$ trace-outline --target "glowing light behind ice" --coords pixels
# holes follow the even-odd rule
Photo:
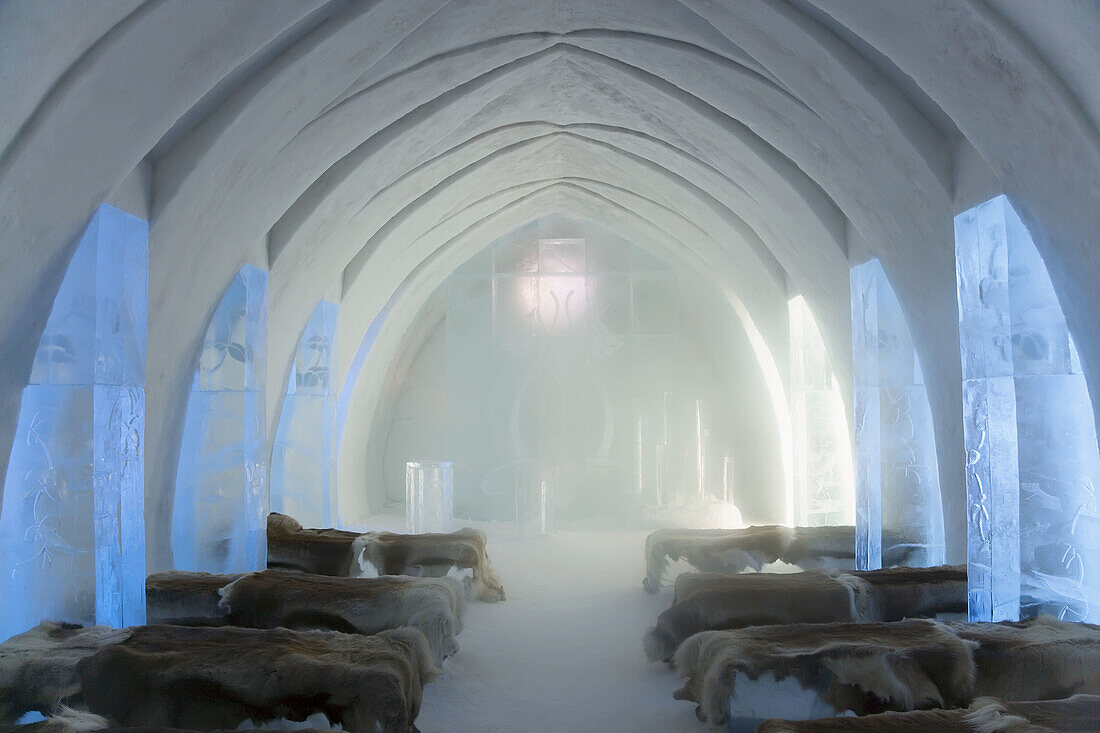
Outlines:
[[[0,521],[0,640],[48,619],[119,626],[144,623],[145,538],[144,533],[144,397],[146,345],[148,224],[108,205],[98,209],[82,236],[64,278],[39,345],[28,386],[24,390],[16,438],[6,474],[3,512]]]
[[[877,258],[851,269],[851,283],[854,371],[857,564],[860,569],[878,569],[893,542],[923,546],[923,557],[908,559],[908,564],[939,565],[944,561],[943,518],[931,411],[918,358],[901,306]]]
[[[850,524],[854,521],[854,497],[851,443],[845,410],[837,381],[830,365],[823,341],[811,312],[801,295],[789,300],[791,379],[791,419],[793,428],[794,522],[801,526],[816,526]]]
[[[266,438],[265,405],[267,303],[267,274],[247,264],[231,283],[210,322],[189,399],[176,482],[172,532],[173,561],[178,569],[222,573],[250,571],[266,566],[265,522],[266,514]]]
[[[1100,464],[1090,398],[1073,342],[1045,267],[1029,233],[1006,196],[1001,195],[955,218],[955,232],[962,360],[968,506],[968,558],[971,620],[990,621],[1049,613],[1073,620],[1100,621],[1100,517],[1094,491],[1100,480]]]
[[[335,479],[336,443],[336,390],[333,381],[336,361],[335,348],[337,304],[322,300],[314,311],[299,340],[274,441],[270,485],[270,510],[296,517],[305,526],[332,527],[337,519]]]
[[[637,246],[584,222],[563,223],[571,236],[545,236],[555,226],[548,217],[501,238],[459,268],[447,281],[446,349],[447,439],[455,469],[454,496],[456,516],[522,522],[521,532],[538,533],[552,521],[598,516],[622,519],[628,513],[676,500],[711,501],[723,495],[722,457],[734,453],[726,408],[710,410],[707,400],[712,398],[690,374],[693,366],[681,363],[682,337],[680,302],[684,275]]]

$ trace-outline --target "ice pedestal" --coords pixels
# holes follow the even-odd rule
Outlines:
[[[337,520],[335,481],[336,446],[336,392],[331,377],[335,362],[335,340],[337,305],[322,300],[308,322],[299,341],[273,446],[270,488],[270,510],[295,517],[305,526],[335,527]]]
[[[47,619],[118,626],[144,623],[145,544],[143,510],[144,375],[146,336],[148,226],[144,222],[107,205],[100,207],[83,234],[59,290],[36,355],[29,384],[24,390],[15,441],[6,474],[0,530],[0,641]]]
[[[908,557],[907,564],[936,565],[944,561],[943,519],[931,412],[918,358],[902,310],[878,260],[872,260],[851,270],[854,369],[857,566],[862,569],[881,568],[884,553],[890,558],[898,550],[916,547],[920,553]]]
[[[267,309],[267,274],[246,265],[228,288],[209,325],[188,404],[176,483],[171,545],[176,569],[232,574],[266,567],[266,461],[265,381]]]
[[[453,464],[449,462],[416,461],[406,463],[406,530],[411,533],[450,532],[452,528],[453,512]]]
[[[964,398],[971,620],[993,621],[1049,613],[1071,620],[1100,621],[1100,515],[1093,490],[1100,481],[1100,464],[1090,398],[1073,342],[1044,265],[1026,228],[1004,195],[955,217],[955,230]]]

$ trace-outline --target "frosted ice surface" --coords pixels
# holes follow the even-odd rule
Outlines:
[[[332,381],[334,377],[337,306],[329,301],[321,301],[310,318],[299,341],[273,448],[270,488],[270,510],[294,516],[305,526],[331,527],[337,522],[335,479],[336,441],[336,389]]]
[[[440,532],[451,532],[453,515],[453,464],[449,462],[418,461],[406,463],[406,530],[411,533]]]
[[[1100,464],[1089,395],[1066,323],[1045,267],[1025,226],[1005,196],[1000,196],[956,217],[955,228],[964,388],[964,432],[966,440],[971,619],[994,620],[1049,613],[1073,620],[1100,620],[1100,576],[1095,566],[1100,558],[1100,519],[1094,491],[1100,477]]]
[[[801,526],[815,526],[849,524],[854,520],[854,494],[851,458],[852,454],[844,405],[819,331],[809,309],[800,295],[789,302],[791,378],[791,412],[793,436],[794,480],[794,521]]]
[[[144,623],[145,544],[143,514],[144,375],[146,336],[148,226],[142,221],[105,204],[99,208],[83,233],[57,295],[32,367],[30,384],[24,390],[15,442],[5,478],[4,508],[0,522],[0,639],[21,632],[45,618],[119,626]]]
[[[209,325],[187,409],[176,484],[172,534],[174,562],[178,569],[222,573],[245,572],[266,566],[265,520],[267,511],[265,496],[267,462],[264,383],[266,358],[267,274],[246,264],[229,287]]]
[[[851,280],[855,397],[857,566],[863,569],[881,568],[884,557],[889,564],[902,560],[909,565],[935,565],[944,562],[943,520],[935,444],[930,408],[918,357],[898,300],[878,260],[873,259],[852,269]]]

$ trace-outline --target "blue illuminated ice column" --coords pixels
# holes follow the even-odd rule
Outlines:
[[[314,311],[298,343],[273,447],[270,492],[270,509],[296,518],[305,526],[333,527],[337,520],[335,480],[336,444],[336,392],[334,380],[337,305],[323,299]]]
[[[143,221],[103,204],[86,227],[57,294],[22,397],[18,426],[6,475],[0,524],[0,641],[48,619],[119,626],[144,623],[144,395],[146,346],[148,225]]]
[[[1071,620],[1100,621],[1100,518],[1094,491],[1100,478],[1100,465],[1091,403],[1075,347],[1045,266],[1030,236],[1007,197],[1002,195],[955,217],[955,229],[962,365],[968,508],[968,558],[970,619],[996,621],[1047,613]]]
[[[878,259],[873,259],[851,270],[851,306],[853,327],[856,499],[856,565],[862,570],[897,564],[928,566],[942,564],[944,557],[943,519],[932,417],[918,357],[900,305]]]
[[[176,569],[225,573],[249,571],[266,567],[266,442],[265,401],[267,301],[267,273],[246,264],[231,283],[209,324],[190,394],[176,480],[171,542]]]

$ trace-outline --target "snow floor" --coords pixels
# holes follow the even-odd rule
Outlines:
[[[425,688],[423,706],[416,726],[424,733],[516,731],[670,733],[706,730],[694,715],[694,703],[673,700],[671,693],[681,685],[677,675],[666,666],[646,660],[641,642],[645,633],[672,601],[671,587],[653,596],[643,591],[645,537],[650,530],[619,529],[562,531],[542,537],[523,539],[510,532],[483,526],[489,535],[488,549],[491,561],[504,582],[508,600],[497,604],[470,602],[459,641],[460,651],[444,663],[444,674]]]

